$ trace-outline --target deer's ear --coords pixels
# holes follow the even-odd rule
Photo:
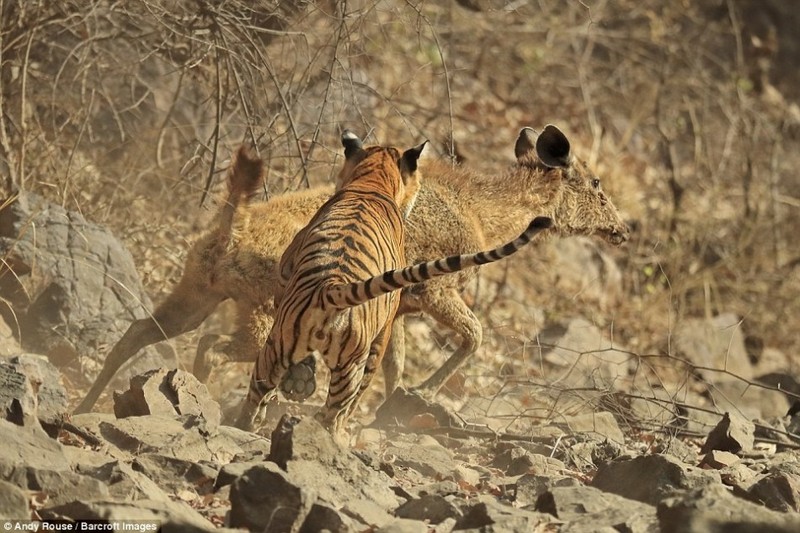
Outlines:
[[[571,161],[571,152],[569,140],[558,128],[552,125],[547,125],[536,141],[536,151],[539,158],[545,165],[551,168],[567,167]]]
[[[534,152],[537,138],[539,134],[533,128],[527,127],[523,127],[520,131],[515,144],[515,156],[518,160],[527,155]]]
[[[424,142],[416,146],[405,151],[401,157],[401,168],[409,173],[416,171],[418,164],[418,160],[423,150],[429,141],[425,140]]]
[[[361,139],[350,130],[344,130],[341,137],[341,141],[345,151],[345,158],[349,160],[355,155],[363,150],[363,143]]]

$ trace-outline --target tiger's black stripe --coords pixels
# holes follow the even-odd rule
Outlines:
[[[457,272],[463,269],[492,263],[514,254],[531,242],[536,235],[552,226],[552,220],[547,217],[536,217],[519,237],[492,250],[470,254],[452,256],[399,269],[388,271],[364,281],[329,287],[325,299],[328,304],[337,308],[347,308],[402,288],[426,281],[436,277]],[[356,295],[361,296],[364,300],[354,301]]]

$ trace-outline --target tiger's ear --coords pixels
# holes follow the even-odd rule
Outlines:
[[[540,135],[533,128],[527,127],[523,127],[520,131],[515,146],[515,156],[518,160],[530,153],[534,153],[537,137]]]
[[[351,131],[346,129],[342,132],[341,141],[345,151],[345,158],[349,160],[356,154],[363,150],[363,143],[361,139]]]
[[[417,166],[418,160],[423,150],[429,141],[425,140],[424,142],[416,146],[405,151],[401,158],[401,166],[410,173],[412,173],[417,170]]]
[[[536,149],[539,159],[547,166],[551,168],[567,167],[572,160],[570,144],[566,136],[556,127],[552,125],[547,125],[536,141]]]

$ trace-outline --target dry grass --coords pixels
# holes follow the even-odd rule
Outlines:
[[[113,228],[132,250],[153,299],[178,279],[185,250],[203,226],[210,200],[223,185],[221,172],[232,147],[244,140],[254,141],[269,162],[268,195],[328,180],[339,153],[338,136],[344,126],[366,134],[369,141],[410,144],[429,137],[438,148],[451,134],[471,163],[487,171],[511,161],[513,140],[520,126],[557,123],[576,140],[575,150],[594,163],[611,197],[636,227],[634,239],[621,250],[608,250],[624,273],[618,299],[609,304],[585,296],[580,288],[555,290],[552,278],[525,273],[542,265],[532,252],[508,275],[500,266],[487,272],[487,279],[524,282],[531,303],[552,318],[582,315],[613,331],[618,342],[641,354],[669,353],[668,339],[676,320],[728,311],[738,314],[753,346],[766,345],[794,354],[800,347],[795,327],[800,316],[800,251],[794,237],[800,229],[800,183],[795,177],[800,161],[800,111],[791,102],[796,73],[780,69],[799,46],[779,2],[729,1],[709,2],[593,1],[484,2],[508,7],[477,13],[455,3],[427,1],[271,2],[138,1],[0,2],[0,161],[6,194],[16,188],[34,191]],[[531,331],[530,317],[521,316],[516,330]]]

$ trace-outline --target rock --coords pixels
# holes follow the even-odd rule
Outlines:
[[[17,486],[6,481],[0,480],[0,519],[7,520],[29,520],[31,515],[29,507],[27,494]]]
[[[211,461],[226,463],[243,450],[235,439],[236,433],[222,430],[210,435],[204,419],[193,416],[185,416],[179,419],[170,417],[152,415],[125,418],[117,420],[99,422],[98,427],[103,439],[121,450],[137,454],[146,453],[157,453],[192,462]],[[250,433],[250,440],[263,440]]]
[[[576,388],[583,387],[597,387],[604,390],[613,387],[614,382],[629,375],[631,355],[614,348],[611,342],[605,338],[599,328],[582,318],[576,318],[563,323],[550,324],[540,331],[532,349],[535,367],[540,368],[542,359],[555,370],[546,373],[545,378],[549,383],[558,382],[559,386]]]
[[[415,499],[409,500],[395,510],[395,515],[401,518],[405,518],[427,522],[431,524],[438,524],[449,518],[457,519],[462,516],[460,509],[450,501],[444,497],[437,495],[428,495]]]
[[[747,497],[752,501],[764,505],[774,511],[800,513],[800,476],[791,473],[783,472],[774,472],[752,484],[747,492]]]
[[[717,425],[709,434],[700,451],[704,454],[712,450],[717,450],[728,451],[733,453],[744,452],[748,452],[753,449],[754,439],[755,425],[751,422],[735,414],[725,413],[720,421]]]
[[[0,211],[0,252],[4,259],[2,270],[11,269],[14,275],[5,275],[0,286],[0,295],[14,311],[14,323],[18,324],[24,350],[46,355],[58,368],[64,367],[72,382],[89,384],[101,367],[104,347],[113,345],[133,320],[146,317],[152,305],[142,286],[131,255],[107,229],[86,221],[82,215],[68,211],[34,194],[22,192],[18,199]],[[147,348],[120,375],[126,377],[157,366],[177,366],[174,353],[168,352],[166,361],[155,349]],[[48,228],[38,232],[36,228]]]
[[[591,486],[623,497],[656,506],[660,501],[678,491],[702,487],[720,481],[719,474],[715,471],[704,470],[686,465],[667,455],[651,455],[632,458],[619,459],[601,467],[591,482]]]
[[[741,321],[735,314],[725,313],[709,319],[685,319],[678,323],[672,338],[676,354],[684,357],[699,367],[696,371],[706,380],[713,383],[727,379],[721,371],[725,370],[743,379],[753,379],[753,369],[749,359],[740,325]]]
[[[80,499],[84,500],[105,499],[109,498],[109,491],[105,484],[91,477],[64,470],[59,471],[43,470],[31,467],[0,465],[0,477],[22,489],[39,492],[40,496],[47,506],[55,506],[65,504]]]
[[[15,328],[10,327],[0,312],[0,357],[11,357],[26,352],[22,348],[15,336]]]
[[[591,487],[576,486],[572,487],[554,487],[540,496],[535,503],[535,511],[551,514],[560,520],[569,523],[576,531],[583,527],[593,531],[605,527],[610,527],[617,531],[641,532],[645,533],[657,529],[656,510],[654,506],[629,499]]]
[[[454,466],[453,477],[456,482],[465,483],[471,486],[477,486],[482,478],[482,473],[473,468],[471,468],[462,463],[459,463]]]
[[[26,375],[2,360],[0,364],[0,406],[5,420],[20,426],[38,426],[37,399],[32,384]]]
[[[456,521],[453,530],[459,530],[472,529],[476,530],[520,532],[527,531],[536,531],[544,525],[556,522],[550,514],[515,508],[495,502],[493,498],[484,500],[466,507],[463,511],[463,516]]]
[[[742,532],[789,533],[800,531],[800,517],[794,514],[780,513],[736,497],[721,484],[712,484],[707,486],[679,493],[659,503],[657,507],[657,513],[660,528],[663,533],[704,532]]]
[[[740,458],[734,454],[729,452],[717,450],[710,450],[703,458],[698,466],[702,467],[706,467],[718,470],[731,466],[740,461]]]
[[[76,501],[63,505],[41,509],[39,513],[42,519],[51,520],[67,519],[76,520],[94,520],[106,523],[119,523],[135,521],[141,523],[151,523],[162,531],[179,531],[188,533],[201,532],[219,532],[214,526],[186,504],[178,501],[162,500],[155,501],[147,500],[138,500],[134,502],[104,501]]]
[[[363,499],[357,499],[346,502],[341,510],[344,514],[355,519],[360,523],[364,524],[372,528],[379,528],[387,525],[394,520],[393,516],[373,502]]]
[[[375,530],[375,533],[428,533],[429,527],[424,522],[408,519],[398,518],[393,520],[388,524]]]
[[[566,447],[562,447],[561,453],[564,462],[573,466],[579,470],[593,469],[606,464],[619,457],[625,455],[625,450],[617,443],[609,440],[603,441],[590,440],[582,442],[577,438],[572,438],[570,445]],[[578,437],[584,438],[586,434],[578,435]]]
[[[413,497],[420,498],[427,495],[435,495],[446,496],[460,493],[459,485],[454,480],[445,480],[436,482],[416,485],[409,488],[409,492]]]
[[[213,468],[206,463],[188,461],[164,455],[147,453],[137,456],[132,465],[133,470],[144,474],[159,486],[172,493],[188,489],[200,495],[209,494],[214,488],[214,482],[217,478],[218,474],[217,468]]]
[[[6,419],[19,425],[27,425],[38,419],[47,429],[59,426],[66,418],[68,411],[68,400],[66,392],[60,381],[60,373],[45,357],[31,354],[24,354],[6,358],[0,358],[0,412],[5,413]]]
[[[342,512],[338,511],[332,507],[318,501],[313,504],[301,527],[301,533],[312,532],[349,533],[355,531],[369,531],[372,529],[366,524],[352,519]]]
[[[287,465],[288,478],[298,487],[313,487],[318,500],[338,509],[343,507],[349,502],[360,500],[371,502],[379,508],[388,512],[396,508],[403,501],[391,490],[394,484],[384,473],[371,470],[353,455],[345,454],[331,464],[324,464],[318,461],[301,459],[290,461]]]
[[[536,503],[540,495],[543,494],[553,488],[572,487],[583,486],[576,478],[564,476],[552,476],[533,474],[524,474],[516,481],[514,499],[516,505],[521,506],[532,505]]]
[[[749,486],[751,486],[755,480],[757,474],[740,461],[732,465],[727,466],[719,470],[721,480],[725,485],[737,488],[743,492],[745,492]]]
[[[191,374],[182,370],[159,368],[130,378],[130,388],[122,393],[114,392],[114,413],[119,418],[134,416],[156,415],[169,416],[191,415],[200,416],[206,420],[207,431],[215,432],[220,425],[221,415],[220,407],[211,397],[205,385],[201,383]]]
[[[432,417],[435,421],[435,426],[444,427],[464,427],[464,422],[440,404],[429,401],[413,391],[408,391],[399,386],[375,411],[375,419],[372,424],[373,427],[384,427],[398,425],[407,426],[420,417]]]
[[[392,464],[396,467],[412,469],[424,476],[436,479],[446,479],[455,477],[455,466],[452,452],[443,447],[434,439],[425,435],[406,434],[404,435],[397,435],[385,449],[384,457],[393,457]]]
[[[223,465],[220,469],[214,482],[213,490],[216,492],[221,488],[232,484],[235,480],[243,475],[247,470],[264,462],[262,459],[261,461],[233,462]]]
[[[513,447],[504,451],[493,459],[492,466],[504,470],[507,475],[512,476],[530,473],[541,474],[545,475],[550,474],[558,474],[566,468],[563,462],[557,459],[538,454],[529,453],[524,448],[518,447]]]
[[[719,411],[736,412],[750,419],[763,418],[783,417],[790,408],[790,403],[784,392],[755,386],[743,381],[730,379],[725,380],[719,379],[710,390],[710,394],[714,404]]]
[[[276,531],[299,532],[316,499],[315,491],[309,486],[295,483],[289,479],[289,475],[274,463],[267,462],[250,468],[231,485],[231,497],[230,526],[261,531]]]
[[[289,461],[302,459],[317,460],[326,464],[331,464],[341,455],[346,453],[345,449],[337,444],[327,431],[310,417],[304,419],[287,415],[280,420],[272,433],[269,460],[274,462],[285,470]]]
[[[560,418],[554,425],[571,434],[584,433],[603,440],[609,440],[621,444],[625,443],[624,436],[612,413],[601,411]]]
[[[548,241],[548,271],[553,273],[555,290],[563,294],[578,295],[581,302],[594,302],[603,309],[613,307],[622,295],[623,279],[622,272],[615,261],[595,239],[580,236]]]
[[[337,509],[344,507],[345,503],[362,499],[373,503],[385,511],[393,510],[401,502],[392,490],[393,483],[390,478],[383,473],[370,468],[355,455],[335,442],[331,434],[312,418],[294,419],[290,417],[284,417],[273,435],[270,459],[280,466],[284,466],[288,474],[288,480],[298,487],[314,487],[315,497]]]
[[[7,465],[24,465],[44,470],[57,471],[69,470],[70,465],[64,453],[62,444],[51,438],[39,426],[21,427],[0,418],[0,435],[2,435],[2,446],[0,446],[0,464]]]
[[[665,454],[676,458],[685,463],[692,463],[696,462],[698,455],[696,448],[685,443],[683,440],[672,437],[666,437],[653,443],[652,448],[653,452],[659,454]]]
[[[117,461],[111,461],[99,467],[79,467],[78,472],[102,482],[107,488],[112,499],[123,501],[140,500],[163,501],[169,501],[169,496],[159,485],[142,473],[135,471],[127,462]]]

